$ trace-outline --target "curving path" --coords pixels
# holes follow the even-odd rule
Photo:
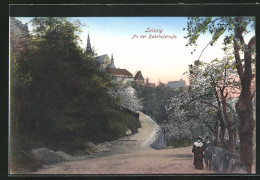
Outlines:
[[[99,153],[94,155],[96,157],[107,155],[121,154],[133,152],[147,149],[151,149],[150,145],[156,137],[159,126],[148,116],[142,113],[139,113],[140,115],[139,119],[141,124],[141,128],[138,129],[138,133],[124,137],[114,141],[110,142],[111,146],[107,147],[110,149],[108,151]]]

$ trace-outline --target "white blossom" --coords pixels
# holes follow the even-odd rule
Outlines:
[[[116,88],[112,89],[109,90],[109,94],[113,97],[118,97],[120,100],[120,108],[123,109],[127,109],[133,112],[143,111],[143,106],[142,99],[138,98],[136,93],[134,89],[130,86],[129,85],[121,84],[118,81],[117,84]]]

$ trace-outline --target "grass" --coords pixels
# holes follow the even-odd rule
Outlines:
[[[167,144],[168,148],[174,148],[185,147],[190,146],[192,142],[191,139],[171,139],[167,141]]]

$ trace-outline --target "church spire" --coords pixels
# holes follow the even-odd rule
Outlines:
[[[114,61],[113,54],[112,52],[111,59],[111,64],[114,64]]]
[[[90,55],[94,55],[93,54],[91,46],[89,34],[88,35],[87,41],[86,54]]]

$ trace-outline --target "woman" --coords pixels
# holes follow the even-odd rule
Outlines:
[[[196,142],[193,144],[193,148],[192,151],[194,154],[194,161],[193,165],[194,164],[196,169],[203,169],[203,143],[201,141],[203,140],[199,137],[198,137]]]

